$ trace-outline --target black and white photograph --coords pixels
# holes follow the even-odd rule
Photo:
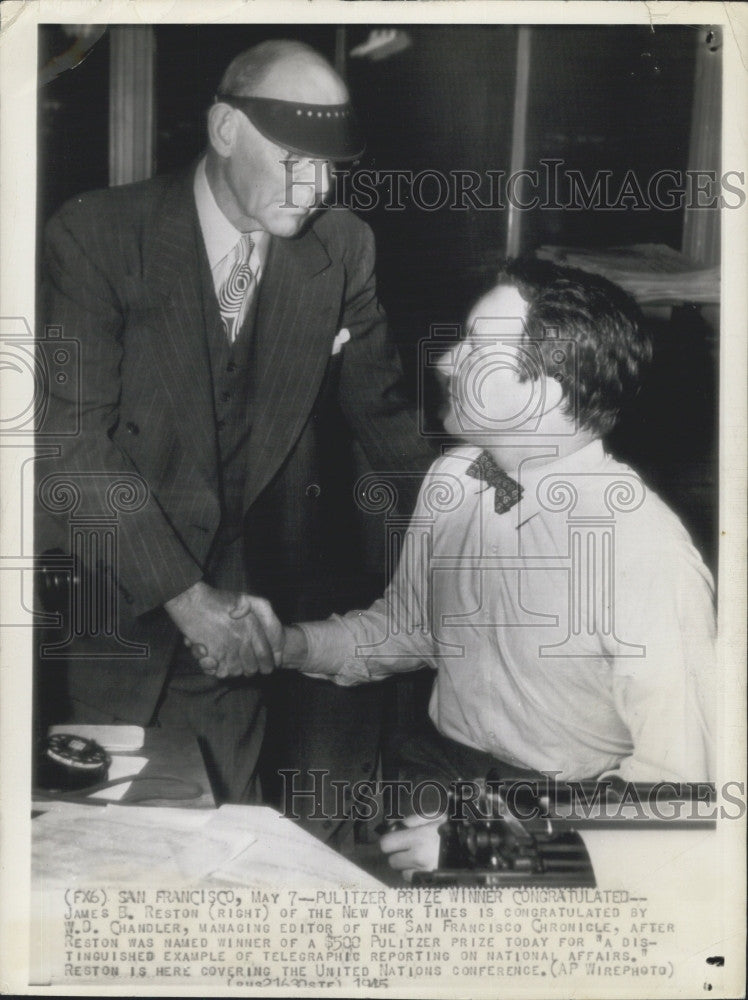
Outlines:
[[[1,992],[40,996],[742,997],[745,993],[746,619],[746,142],[748,17],[741,4],[283,1],[7,2],[0,11],[0,358],[2,549],[0,553]]]

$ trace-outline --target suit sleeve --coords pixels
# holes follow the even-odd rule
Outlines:
[[[404,388],[402,367],[396,346],[388,334],[386,317],[377,297],[375,275],[375,249],[373,235],[368,226],[358,222],[358,229],[346,256],[347,284],[342,325],[350,331],[351,340],[343,349],[343,362],[340,381],[340,401],[343,412],[373,468],[379,471],[412,474],[399,482],[406,485],[397,492],[406,495],[412,510],[421,478],[435,457],[429,442],[420,433],[417,409],[409,400]]]
[[[112,556],[99,563],[99,569],[113,576],[133,614],[139,615],[163,604],[201,578],[202,572],[173,529],[146,480],[137,471],[127,454],[111,439],[119,422],[120,368],[123,351],[124,310],[115,289],[100,264],[106,256],[98,245],[107,224],[101,219],[94,228],[73,209],[64,209],[47,225],[41,307],[42,323],[60,327],[64,338],[74,343],[80,361],[79,376],[60,384],[52,381],[41,441],[54,443],[60,451],[52,466],[53,474],[62,473],[78,497],[75,514],[111,522],[114,503],[117,529],[117,546]],[[41,481],[38,485],[42,518],[49,512],[67,537],[67,524],[55,513]],[[60,429],[78,426],[75,435],[64,435]]]

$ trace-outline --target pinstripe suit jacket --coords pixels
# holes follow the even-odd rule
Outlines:
[[[66,644],[69,694],[141,725],[151,718],[178,635],[161,605],[199,579],[220,519],[220,487],[211,373],[201,291],[206,265],[189,173],[81,195],[65,205],[46,227],[41,317],[79,345],[80,377],[53,384],[43,432],[58,454],[38,463],[38,550],[69,547],[75,525],[116,524],[116,551],[88,553],[110,580],[119,610],[114,631],[101,622]],[[368,227],[346,210],[320,214],[298,239],[272,239],[257,303],[252,424],[244,502],[248,527],[248,587],[277,601],[287,618],[318,616],[330,610],[314,601],[325,546],[320,517],[325,487],[320,467],[322,407],[333,399],[376,470],[425,470],[431,454],[418,434],[416,417],[401,392],[401,369],[375,292],[373,239]],[[348,327],[352,339],[338,355],[331,356],[332,341],[341,327]],[[60,503],[60,477],[69,480],[77,498],[73,506]],[[78,434],[54,436],[78,419]]]

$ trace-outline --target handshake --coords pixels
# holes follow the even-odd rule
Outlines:
[[[199,581],[190,588],[166,603],[164,607],[183,635],[185,641],[204,673],[221,678],[268,674],[281,665],[292,667],[302,665],[305,642],[300,629],[284,629],[268,601],[263,598],[242,593],[218,590]]]

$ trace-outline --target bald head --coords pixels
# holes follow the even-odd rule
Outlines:
[[[242,53],[233,60],[224,74],[219,88],[220,92],[245,96],[253,96],[315,104],[341,104],[348,101],[348,91],[343,81],[328,62],[312,48],[300,42],[288,40],[276,40],[262,43]]]
[[[267,41],[237,56],[227,68],[208,114],[209,147],[206,162],[207,178],[219,208],[240,232],[261,230],[280,237],[295,237],[321,205],[331,185],[331,162],[350,159],[359,156],[364,144],[349,102],[346,86],[328,62],[312,48],[294,40]]]

